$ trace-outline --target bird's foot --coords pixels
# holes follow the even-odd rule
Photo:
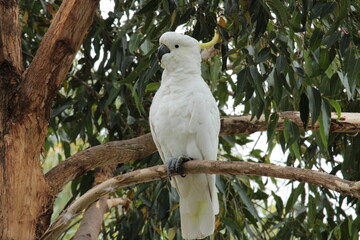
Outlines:
[[[184,173],[182,166],[183,163],[188,161],[193,160],[193,159],[188,156],[184,155],[177,158],[171,158],[168,162],[167,171],[168,169],[168,175],[170,176],[175,173],[178,173],[181,177],[185,177],[186,176]]]

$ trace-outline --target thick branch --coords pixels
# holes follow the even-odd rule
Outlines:
[[[285,167],[261,163],[238,162],[211,161],[207,160],[189,161],[183,165],[185,173],[190,174],[198,173],[219,174],[246,175],[251,175],[264,176],[287,179],[295,181],[305,182],[322,186],[340,193],[352,196],[360,199],[360,182],[354,182],[342,179],[333,175],[322,172],[307,169],[303,169],[291,167]],[[74,217],[80,214],[83,209],[87,208],[90,204],[98,199],[103,195],[121,188],[140,183],[153,181],[168,177],[166,167],[162,165],[134,171],[129,173],[117,176],[98,185],[87,192],[66,209],[55,221],[50,227],[46,233],[43,239],[57,239]]]
[[[50,110],[52,101],[55,95],[56,91],[61,85],[72,63],[74,58],[82,43],[92,22],[98,4],[98,0],[65,0],[62,4],[45,35],[37,52],[32,62],[26,72],[24,80],[21,85],[19,97],[29,110],[46,108],[46,116],[48,117]]]
[[[103,196],[99,200],[95,202],[88,208],[86,210],[81,221],[80,225],[72,239],[77,240],[88,240],[92,239],[96,240],[100,231],[101,227],[103,223],[103,216],[110,208],[108,205],[109,198],[108,194]],[[113,177],[114,176],[113,172],[117,167],[113,165],[106,166],[99,168],[99,171],[95,174],[94,186],[95,186]]]
[[[221,135],[242,134],[249,134],[260,131],[267,131],[268,124],[265,120],[264,114],[258,119],[251,119],[251,115],[246,115],[244,116],[235,116],[223,117],[221,121]],[[342,132],[353,133],[360,132],[360,113],[352,113],[342,112],[341,117],[338,121],[337,118],[337,114],[332,112],[331,117],[331,121],[330,132]],[[290,111],[278,113],[279,118],[278,124],[276,130],[283,130],[285,120],[288,120],[297,124],[300,129],[304,130],[302,122],[300,116],[300,112]],[[306,130],[319,130],[319,125],[320,124],[316,123],[312,126],[308,125]]]
[[[4,1],[0,1],[0,69],[5,62],[13,68],[14,68],[16,73],[20,75],[23,69],[21,49],[21,35],[19,21],[19,8],[17,0],[8,0]]]
[[[58,166],[46,173],[46,177],[55,194],[59,192],[66,183],[83,174],[93,168],[125,162],[142,159],[151,154],[157,151],[152,139],[151,134],[147,134],[136,138],[128,140],[110,142],[87,149],[72,156],[65,161],[61,162]]]
[[[9,106],[10,98],[21,78],[21,74],[23,70],[21,48],[21,36],[19,22],[19,8],[17,0],[9,0],[5,1],[0,1],[0,155],[4,154],[5,149],[4,138],[8,131],[9,115]],[[3,175],[0,169],[0,176],[4,176]]]
[[[110,142],[94,147],[88,149],[84,151],[77,153],[61,163],[46,174],[46,177],[55,194],[57,194],[67,182],[81,175],[88,170],[98,167],[118,163],[123,163],[131,161],[139,160],[157,151],[150,134],[147,134],[133,139],[121,141]],[[251,116],[246,115],[244,116],[237,116],[225,117],[221,119],[221,135],[240,134],[244,133],[248,134],[260,131],[264,131],[268,128],[264,117],[251,120]],[[336,115],[333,114],[333,118],[331,124],[331,131],[338,132],[360,132],[360,113],[342,113],[342,118],[336,122]],[[295,122],[298,126],[302,128],[302,124],[299,112],[284,112],[279,114],[280,118],[278,124],[277,130],[282,130],[285,119]],[[311,129],[319,129],[316,123]]]
[[[103,222],[103,216],[109,209],[107,204],[108,196],[109,195],[104,195],[106,196],[103,196],[88,208],[84,214],[81,223],[74,236],[72,239],[75,240],[96,240],[98,236],[101,226]]]
[[[103,196],[89,207],[84,214],[80,225],[72,239],[75,240],[95,240],[97,239],[103,222],[104,214],[110,210],[113,207],[120,205],[124,205],[125,207],[131,203],[128,199],[117,198],[113,199],[109,199],[107,195]]]

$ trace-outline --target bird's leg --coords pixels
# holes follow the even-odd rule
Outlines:
[[[171,158],[168,162],[167,171],[168,169],[168,175],[170,176],[174,173],[178,173],[181,177],[185,177],[186,176],[183,171],[182,166],[183,163],[188,161],[193,160],[193,159],[186,155],[184,155],[177,158]]]

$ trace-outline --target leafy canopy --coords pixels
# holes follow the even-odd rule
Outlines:
[[[220,158],[224,160],[239,160],[274,163],[276,156],[270,156],[271,151],[276,144],[289,153],[283,165],[322,170],[324,162],[331,167],[330,172],[351,180],[360,180],[360,136],[330,132],[330,112],[359,112],[360,62],[359,53],[360,5],[358,1],[344,0],[334,1],[256,0],[226,1],[142,0],[115,1],[112,9],[105,18],[98,14],[77,57],[54,102],[45,149],[50,152],[43,162],[45,171],[54,165],[50,162],[61,161],[82,149],[109,141],[133,138],[149,132],[148,112],[152,97],[159,86],[161,71],[156,58],[159,37],[165,32],[180,29],[199,40],[211,40],[215,28],[219,29],[223,40],[219,47],[221,54],[202,64],[203,76],[211,88],[218,102],[222,115],[239,105],[243,106],[241,111],[236,108],[235,114],[251,114],[254,118],[264,115],[270,123],[267,133],[269,150],[255,149],[248,155],[234,154],[234,147],[251,141],[247,135],[220,137]],[[278,190],[281,186],[276,179],[247,176],[217,176],[221,211],[217,219],[215,239],[358,239],[360,224],[358,200],[342,196],[321,187],[305,184],[290,184],[292,191],[285,194]],[[139,185],[115,192],[116,196],[126,196],[134,201],[130,209],[125,215],[114,209],[106,216],[105,227],[101,235],[101,239],[180,239],[179,226],[178,197],[165,181]],[[49,2],[20,0],[23,37],[23,57],[26,66],[30,63],[50,23],[61,3],[57,0]],[[312,132],[299,129],[294,123],[286,122],[283,131],[274,132],[280,111],[300,111],[304,126],[318,122],[321,130]],[[74,199],[92,186],[95,170],[72,182],[70,200]],[[141,161],[118,166],[115,173],[119,174],[161,163],[158,155],[154,154]],[[217,21],[220,16],[227,20],[226,25],[217,27]],[[65,233],[63,239],[69,239],[72,233]],[[68,197],[60,194],[60,200],[67,201]]]

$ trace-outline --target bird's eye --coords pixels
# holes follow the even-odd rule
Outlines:
[[[175,48],[179,48],[179,45],[177,44],[176,43]]]

